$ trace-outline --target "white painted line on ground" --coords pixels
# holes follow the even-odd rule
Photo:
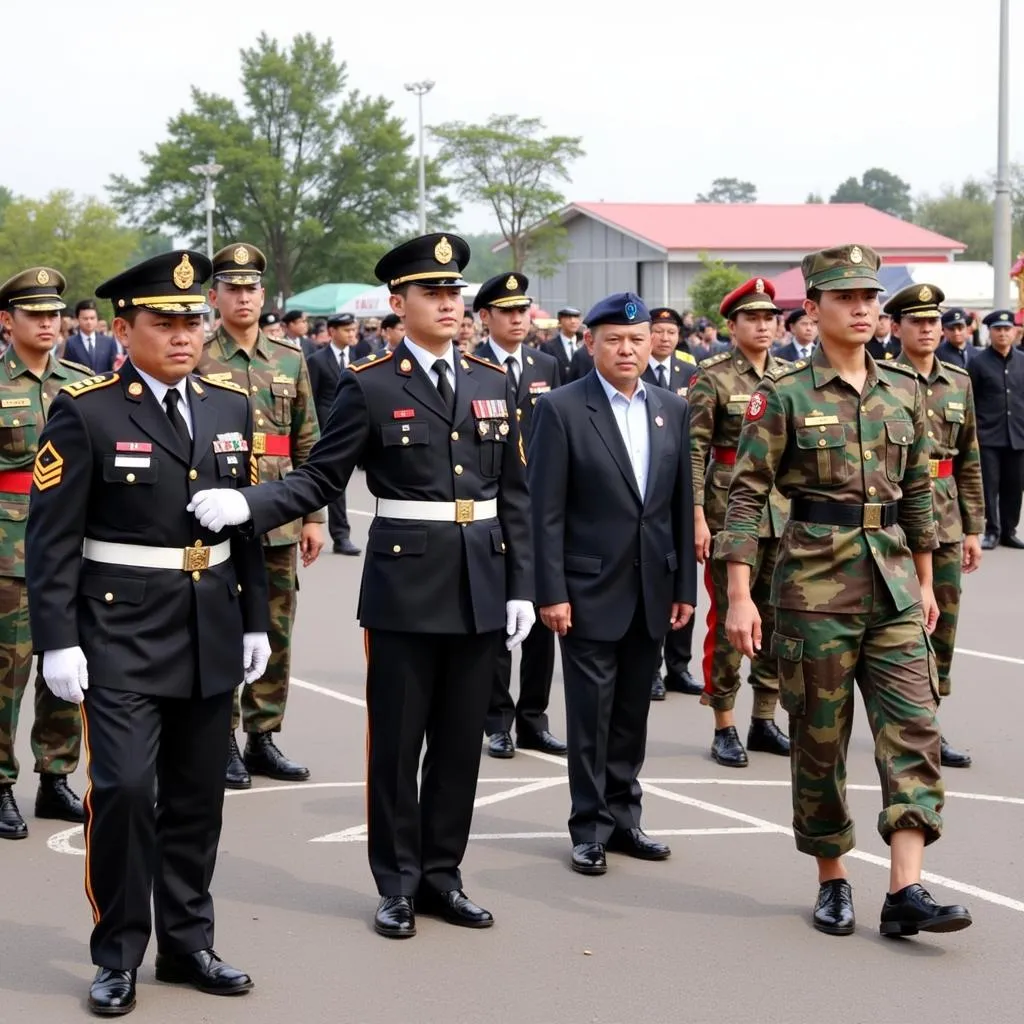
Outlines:
[[[954,648],[955,653],[1005,663],[1019,665],[1024,665],[1024,659],[968,649],[960,648]]]
[[[768,834],[771,830],[758,827],[726,827],[716,828],[708,828],[645,830],[647,835],[675,837],[682,836],[693,837],[697,836],[746,835]],[[569,841],[568,831],[556,832],[476,833],[469,835],[470,841],[556,839]],[[332,841],[352,843],[365,841],[366,835],[354,835],[344,838],[339,838]]]
[[[291,677],[289,681],[290,685],[305,689],[339,701],[363,708],[367,707],[364,699],[351,696],[340,692],[314,683]]]

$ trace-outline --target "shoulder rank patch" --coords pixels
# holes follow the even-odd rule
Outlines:
[[[777,365],[769,368],[763,377],[773,381],[777,381],[787,376],[796,374],[810,365],[808,361],[802,360],[792,363],[785,362],[780,360]]]
[[[33,467],[33,483],[38,491],[44,491],[61,484],[64,461],[51,442],[47,441],[36,457]]]
[[[885,371],[894,371],[906,376],[917,379],[917,372],[916,368],[899,363],[893,362],[877,363],[877,365]]]
[[[301,345],[300,343],[289,338],[281,338],[275,339],[267,338],[272,344],[276,344],[289,349],[294,350],[301,351]]]
[[[119,379],[119,373],[114,373],[92,376],[80,381],[73,382],[62,387],[61,391],[67,393],[73,397],[77,398],[89,392],[101,389],[116,383]]]
[[[678,349],[675,349],[675,358],[684,362],[691,364],[696,365],[696,361],[693,355]]]
[[[87,378],[93,376],[92,368],[88,366],[63,358],[58,361],[64,367],[86,374]]]
[[[968,371],[964,368],[954,363],[943,361],[945,360],[939,360],[940,365],[945,369],[953,371],[956,373],[969,377]]]
[[[482,359],[473,355],[467,353],[464,357],[472,362],[486,367],[490,369],[504,374],[506,370],[504,365],[500,365],[487,360]]]
[[[225,372],[220,372],[201,374],[202,378],[209,382],[224,381],[233,379],[233,375],[231,371],[223,371]]]
[[[371,367],[383,365],[392,359],[394,354],[392,350],[384,355],[377,355],[372,353],[364,358],[349,366],[349,369],[356,373],[362,372]]]
[[[701,361],[698,365],[703,368],[712,367],[731,359],[733,354],[732,349],[709,357]]]
[[[201,376],[201,380],[207,384],[234,392],[248,397],[247,392],[242,388],[231,380],[227,379],[218,379],[222,375],[218,374],[217,375]]]

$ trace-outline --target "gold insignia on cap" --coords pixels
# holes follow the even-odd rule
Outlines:
[[[765,287],[763,279],[757,278],[755,285],[755,292],[759,294],[764,293]]]
[[[190,261],[188,254],[183,254],[180,262],[173,272],[172,279],[175,286],[181,290],[187,290],[193,285],[195,278],[195,273]]]
[[[441,264],[446,264],[452,261],[453,255],[453,250],[451,245],[445,236],[442,236],[441,240],[437,243],[434,249],[434,257],[437,262]]]
[[[850,262],[856,264],[863,262],[863,253],[859,246],[854,245],[852,248],[849,255]]]
[[[50,279],[49,273],[44,269],[40,269],[36,276],[36,282],[40,285],[45,285],[49,283]]]
[[[514,274],[510,275],[506,282],[506,289],[511,291],[515,290],[519,287],[517,279]]]
[[[134,382],[129,385],[128,390],[129,394],[137,397],[143,395],[143,384],[136,382]]]
[[[919,302],[927,302],[931,300],[933,296],[933,292],[929,286],[925,285],[920,288],[918,295]]]
[[[410,360],[406,359],[403,359],[400,364],[400,370],[405,373],[411,372],[412,368],[412,364]]]
[[[232,255],[233,261],[239,265],[246,265],[249,261],[249,254],[248,249],[244,246],[241,245],[236,247]]]

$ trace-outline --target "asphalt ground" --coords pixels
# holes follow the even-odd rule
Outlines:
[[[975,756],[974,768],[947,772],[946,835],[927,851],[928,884],[938,901],[967,903],[975,926],[961,933],[892,941],[878,935],[878,915],[887,886],[886,850],[875,829],[879,798],[866,719],[859,713],[851,747],[850,794],[860,844],[850,864],[859,921],[855,937],[826,937],[812,930],[808,915],[816,893],[814,862],[796,852],[791,836],[787,761],[755,753],[747,770],[721,769],[708,758],[712,715],[692,697],[673,695],[651,709],[643,825],[672,844],[671,860],[647,864],[611,854],[608,875],[591,879],[570,872],[564,761],[523,751],[507,762],[483,757],[473,838],[463,866],[466,890],[497,917],[494,929],[474,932],[421,916],[416,938],[398,943],[372,933],[375,892],[365,859],[363,641],[354,615],[362,559],[326,554],[302,575],[293,664],[295,680],[280,746],[312,768],[311,782],[292,786],[259,779],[248,793],[229,794],[215,884],[218,952],[253,975],[256,989],[242,998],[215,998],[153,980],[153,946],[140,973],[136,1019],[158,1022],[417,1023],[616,1024],[620,1022],[906,1022],[1020,1022],[1024,991],[1019,955],[1024,925],[1024,794],[1020,732],[1024,713],[1021,585],[1024,553],[998,548],[966,584],[953,694],[942,706],[944,733]],[[28,840],[0,844],[4,883],[0,912],[0,1024],[51,1024],[86,1017],[85,996],[92,974],[87,945],[91,921],[82,886],[82,830],[30,818],[36,778],[25,768],[16,793],[31,830]],[[349,488],[354,540],[362,546],[372,506],[361,476]],[[564,708],[560,675],[551,695],[553,730],[564,736]],[[22,727],[18,757],[31,768],[27,726]],[[750,707],[746,687],[737,712],[742,728]],[[699,652],[706,608],[701,608],[694,644]],[[72,780],[81,794],[85,783],[82,769]]]

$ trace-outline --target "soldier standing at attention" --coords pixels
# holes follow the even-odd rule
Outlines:
[[[980,536],[984,529],[984,502],[974,402],[969,375],[964,369],[935,357],[940,344],[940,309],[945,294],[937,285],[915,284],[898,291],[884,306],[893,318],[893,331],[903,347],[897,363],[915,370],[924,395],[933,508],[939,545],[932,553],[934,594],[940,615],[931,639],[937,663],[940,700],[951,693],[950,675],[960,605],[962,572],[971,573],[981,565]],[[941,764],[945,767],[967,768],[973,763],[969,755],[950,746],[943,735],[941,742]]]
[[[715,730],[710,754],[717,763],[729,767],[746,767],[749,759],[735,728],[734,705],[740,686],[741,656],[729,642],[725,627],[728,593],[726,565],[710,560],[715,536],[725,526],[727,494],[736,459],[736,447],[750,396],[766,372],[786,365],[770,354],[778,312],[772,282],[757,277],[746,282],[721,300],[720,313],[727,321],[735,347],[704,360],[690,383],[688,398],[691,409],[691,448],[694,489],[696,558],[705,565],[705,585],[711,600],[703,656],[704,693],[700,701],[714,710]],[[779,695],[777,667],[767,650],[751,660],[750,681],[755,694],[747,740],[748,749],[786,756],[790,751],[788,739],[773,721]],[[758,555],[753,574],[752,594],[762,616],[771,622],[772,609],[768,599],[778,544],[788,513],[788,503],[775,491],[758,524]]]
[[[29,832],[12,793],[20,768],[14,750],[20,707],[31,674],[32,654],[25,570],[25,535],[34,460],[39,447],[39,438],[53,399],[64,385],[92,376],[89,368],[53,357],[52,351],[59,329],[66,279],[49,267],[35,267],[17,274],[0,286],[0,322],[11,337],[0,374],[0,839],[23,839]],[[76,822],[84,821],[83,805],[66,781],[78,765],[81,737],[81,719],[77,706],[52,695],[38,673],[35,682],[35,711],[30,740],[39,779],[34,816]]]
[[[749,402],[730,491],[726,524],[716,544],[716,558],[728,563],[729,589],[728,635],[737,648],[751,658],[769,641],[750,591],[752,568],[758,563],[760,525],[773,485],[791,500],[791,518],[781,542],[771,596],[776,615],[772,647],[778,659],[781,700],[790,717],[793,823],[797,849],[817,858],[819,891],[813,914],[814,927],[828,934],[849,935],[855,927],[852,893],[842,856],[854,847],[854,828],[845,799],[846,757],[853,720],[855,679],[863,692],[884,800],[877,828],[890,849],[890,887],[881,913],[881,933],[890,936],[964,929],[972,920],[964,906],[938,906],[920,883],[925,845],[940,838],[944,790],[940,774],[940,734],[936,714],[938,677],[928,635],[939,616],[932,588],[931,552],[937,545],[928,468],[927,416],[915,371],[891,362],[877,363],[864,350],[877,327],[880,256],[865,246],[847,245],[805,256],[806,311],[818,321],[820,342],[810,362],[769,372]]]
[[[232,243],[214,255],[210,302],[220,315],[221,325],[206,343],[197,371],[215,381],[230,381],[249,394],[254,413],[253,453],[259,481],[278,480],[305,461],[320,435],[307,367],[300,348],[290,340],[271,341],[258,326],[264,295],[262,276],[267,264],[263,252],[246,243]],[[325,544],[321,524],[327,520],[324,510],[320,509],[268,532],[263,539],[270,600],[271,659],[263,677],[242,687],[233,711],[226,778],[228,789],[248,789],[251,785],[250,773],[284,781],[303,781],[311,777],[308,768],[287,758],[275,744],[273,735],[282,729],[290,680],[291,642],[298,593],[297,552],[306,567],[314,562]],[[235,734],[240,721],[247,736],[244,757],[240,754]]]

